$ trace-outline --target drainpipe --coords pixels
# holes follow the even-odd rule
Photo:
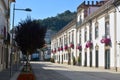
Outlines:
[[[118,69],[117,66],[117,53],[116,52],[117,48],[116,50],[117,43],[116,38],[117,34],[116,30],[117,31],[116,29],[117,25],[116,27],[117,21],[116,23],[117,19],[116,21],[117,16],[116,13],[117,12],[115,8],[114,17],[114,45],[115,51],[114,49],[115,57],[115,67],[116,73]]]

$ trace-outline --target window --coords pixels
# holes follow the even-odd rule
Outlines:
[[[84,18],[88,17],[87,16],[87,10],[84,10]]]
[[[89,35],[89,39],[91,42],[92,38],[92,27],[90,23]]]
[[[95,25],[95,39],[98,38],[99,33],[98,30],[98,22],[96,22]]]
[[[109,25],[109,21],[105,22],[105,36],[110,35]]]
[[[70,42],[70,31],[69,33],[69,44]]]
[[[109,36],[110,34],[110,28],[109,21],[109,17],[108,13],[105,17],[105,37]]]
[[[72,43],[74,43],[74,29],[72,32]]]
[[[84,37],[85,43],[87,40],[87,29],[85,27]]]
[[[79,24],[81,24],[82,23],[82,19],[80,14],[79,19]]]
[[[79,32],[79,42],[81,45],[81,29]]]
[[[66,35],[64,35],[64,44],[67,44]]]
[[[63,37],[61,37],[61,42],[60,46],[64,45],[63,44]]]

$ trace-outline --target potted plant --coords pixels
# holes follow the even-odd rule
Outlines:
[[[80,67],[81,64],[81,60],[79,55],[78,57],[78,64]]]
[[[73,59],[73,65],[76,65],[76,61],[74,56]]]

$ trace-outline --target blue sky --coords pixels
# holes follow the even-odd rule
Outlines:
[[[20,20],[24,20],[26,17],[27,16],[31,16],[33,20],[34,19],[43,19],[49,17],[55,16],[60,13],[65,12],[63,11],[69,10],[73,12],[74,10],[75,12],[77,8],[84,0],[20,0],[16,0],[16,8],[20,9],[31,8],[32,10],[32,12],[28,12],[15,10],[15,25],[17,25]],[[13,2],[11,5],[11,22],[12,20],[12,14]],[[85,1],[89,1],[87,0],[85,0]],[[97,0],[93,0],[95,1]],[[90,1],[92,0],[89,0]]]

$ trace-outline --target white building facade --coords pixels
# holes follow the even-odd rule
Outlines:
[[[9,67],[10,61],[10,32],[9,28],[10,24],[10,3],[16,1],[14,0],[0,0],[0,71]]]
[[[118,0],[103,0],[105,1],[94,2],[93,1],[91,5],[89,2],[83,2],[77,9],[77,17],[67,25],[61,30],[52,37],[51,44],[51,58],[52,56],[55,60],[55,62],[62,63],[74,64],[87,67],[91,67],[109,69],[120,70],[120,38],[119,34],[120,28],[120,22],[119,24],[120,18],[120,1]]]

